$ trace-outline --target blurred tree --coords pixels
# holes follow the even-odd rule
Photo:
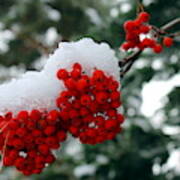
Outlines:
[[[70,145],[72,149],[76,147],[69,141],[58,154],[59,157],[57,162],[40,175],[26,178],[19,174],[13,175],[13,179],[54,180],[121,180],[162,180],[167,179],[178,180],[180,177],[172,170],[164,171],[162,166],[166,163],[171,151],[178,148],[180,143],[179,134],[170,135],[165,134],[162,127],[166,125],[179,127],[180,87],[174,89],[170,92],[165,106],[160,110],[165,116],[164,121],[160,128],[154,128],[149,119],[143,116],[139,108],[142,102],[141,91],[144,84],[149,82],[153,79],[167,79],[179,73],[180,63],[178,63],[180,55],[178,48],[179,43],[177,40],[174,47],[166,50],[162,54],[158,55],[146,53],[142,54],[144,66],[140,68],[136,67],[123,79],[123,99],[124,109],[126,116],[126,123],[123,134],[113,141],[91,147],[87,145],[81,146],[80,156],[76,154],[73,156],[68,154],[66,146]],[[107,41],[116,51],[124,39],[124,32],[122,28],[123,22],[134,17],[136,13],[136,1],[128,0],[124,1],[112,0],[45,0],[0,0],[0,31],[9,33],[9,39],[5,40],[6,49],[0,49],[0,63],[4,66],[8,66],[24,64],[27,69],[33,68],[33,63],[43,55],[52,52],[58,41],[67,41],[76,40],[85,36],[93,37],[96,41]],[[152,16],[151,23],[160,26],[173,19],[179,16],[180,1],[174,0],[142,0],[145,8]],[[52,27],[59,35],[50,46],[48,42],[47,33]],[[91,173],[83,172],[81,176],[76,176],[78,169],[84,165],[90,165],[87,167],[96,169]],[[160,59],[162,66],[160,69],[154,68],[153,63],[155,59]],[[180,29],[180,24],[171,30],[174,31]],[[157,166],[161,168],[158,172],[154,173]],[[120,58],[125,56],[117,52]],[[7,170],[3,175],[7,174]]]

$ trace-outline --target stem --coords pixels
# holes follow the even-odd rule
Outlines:
[[[138,58],[142,51],[140,50],[137,51],[126,57],[121,61],[119,62],[119,66],[122,67],[124,66],[129,62],[137,58]]]
[[[123,78],[126,73],[127,72],[128,72],[134,63],[137,59],[133,59],[135,60],[130,61],[128,65],[126,66],[125,70],[120,73],[120,77]]]
[[[9,132],[10,134],[9,130],[8,133],[7,133],[3,147],[2,152],[0,163],[0,172],[2,170],[4,158],[6,151],[8,141],[9,137]]]
[[[175,32],[177,33],[172,33],[167,36],[174,38],[180,36],[180,32]]]
[[[165,31],[178,24],[180,24],[180,17],[178,18],[177,18],[173,20],[161,27],[161,29]]]

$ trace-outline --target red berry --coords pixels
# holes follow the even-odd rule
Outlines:
[[[66,80],[65,79],[64,85],[65,83],[66,88],[71,89],[73,90],[76,86],[76,81],[74,79],[70,78]]]
[[[29,134],[24,138],[26,144],[27,143],[31,143],[29,144],[33,143],[34,139],[33,135],[31,134]]]
[[[81,74],[81,71],[80,71],[76,69],[75,69],[71,72],[71,76],[73,79],[77,79],[80,78]]]
[[[11,150],[8,155],[10,157],[14,159],[16,159],[18,156],[19,152],[16,150]]]
[[[131,44],[128,42],[126,42],[122,44],[121,47],[123,49],[126,51],[130,49],[131,48]]]
[[[3,160],[3,165],[6,166],[12,166],[13,164],[13,159],[10,157],[4,157]]]
[[[88,80],[84,79],[81,78],[81,79],[77,81],[77,83],[76,87],[79,91],[83,91],[85,89],[89,86]]]
[[[72,133],[72,135],[77,136],[79,135],[79,131],[78,128],[71,126],[69,129],[70,133]]]
[[[44,131],[44,133],[48,136],[53,134],[56,130],[55,126],[47,126]]]
[[[17,158],[14,164],[16,167],[22,169],[24,165],[25,159],[26,158],[20,157],[18,158]]]
[[[13,115],[12,112],[7,112],[4,117],[5,117],[6,120],[10,120],[11,119]]]
[[[46,140],[47,145],[51,146],[50,147],[58,142],[56,137],[52,136],[50,138],[49,136]]]
[[[17,138],[13,140],[13,146],[18,149],[22,149],[24,146],[24,145],[23,141],[18,138]]]
[[[75,70],[77,70],[81,71],[82,70],[82,66],[78,63],[75,63],[73,66],[74,71]]]
[[[32,134],[34,137],[38,137],[42,136],[42,132],[40,130],[36,129],[35,128],[32,132]]]
[[[37,155],[39,156],[36,156],[35,161],[36,164],[41,164],[45,162],[45,158],[41,155]]]
[[[38,149],[40,153],[44,155],[48,155],[49,153],[49,149],[48,145],[44,144],[42,144],[38,146]]]
[[[27,129],[32,130],[36,128],[36,122],[32,121],[28,121],[26,125]]]
[[[154,52],[157,53],[161,53],[163,49],[161,45],[160,44],[156,44],[153,49]]]
[[[39,174],[43,171],[40,169],[36,169],[32,171],[34,172],[33,173],[35,174]]]
[[[95,70],[93,73],[92,80],[94,83],[101,82],[103,82],[105,78],[105,75],[103,71],[99,70]]]
[[[148,22],[150,18],[150,14],[146,12],[142,12],[138,15],[138,18],[141,22],[145,23],[143,22]]]
[[[20,111],[17,115],[17,119],[22,120],[27,120],[29,116],[28,112],[26,111]]]
[[[86,116],[90,113],[88,109],[89,108],[82,107],[80,110],[80,115],[82,116]]]
[[[113,81],[113,80],[109,83],[108,88],[110,91],[114,91],[117,90],[118,86],[119,88],[119,83],[117,81]]]
[[[38,125],[40,129],[45,129],[43,128],[47,127],[48,124],[46,120],[43,119],[38,121]]]
[[[67,90],[68,91],[63,91],[60,93],[60,97],[65,100],[65,99],[69,99],[72,95],[71,91]]]
[[[135,23],[134,25],[134,21],[130,20],[129,20],[125,22],[123,26],[125,27],[123,28],[127,31],[130,31],[134,29]]]
[[[91,101],[91,96],[89,95],[83,95],[80,100],[82,105],[87,106],[89,106],[92,100]]]
[[[30,118],[31,120],[38,121],[41,117],[41,112],[39,110],[33,109],[30,114]]]
[[[115,117],[117,113],[115,109],[111,109],[107,111],[107,115],[110,117]]]
[[[46,158],[46,160],[45,158],[46,163],[53,163],[55,160],[55,156],[51,154],[49,154]]]
[[[43,144],[45,142],[45,138],[43,137],[36,137],[35,139],[35,143],[39,145],[39,144]]]
[[[124,121],[124,116],[122,114],[118,114],[117,117],[117,119],[121,125]]]
[[[35,158],[37,156],[37,152],[34,150],[32,150],[28,152],[27,153],[30,158]]]
[[[67,137],[67,135],[64,131],[60,131],[57,133],[57,137],[60,142],[65,141]]]
[[[164,37],[163,41],[163,45],[167,47],[171,47],[173,44],[173,39],[169,37]]]
[[[113,91],[110,95],[111,100],[119,100],[120,98],[120,92],[118,91]]]
[[[27,176],[31,175],[31,172],[29,171],[23,171],[23,173],[26,177]]]
[[[59,149],[60,148],[60,144],[58,143],[54,143],[56,144],[52,144],[51,147],[53,149]]]
[[[105,123],[105,127],[109,130],[114,130],[112,129],[116,128],[117,124],[117,121],[113,120],[107,120]]]
[[[129,41],[123,44],[124,48],[122,46],[123,49],[128,50],[130,48],[134,47],[135,44],[131,42],[135,42],[133,41],[135,40],[139,41],[139,35],[134,33],[127,33],[126,36],[126,41]]]
[[[100,104],[102,104],[107,103],[108,97],[108,93],[104,92],[100,92],[96,94],[96,101]]]
[[[28,133],[26,128],[18,128],[16,131],[16,135],[20,137],[22,137],[26,135]]]
[[[142,25],[140,28],[140,32],[144,34],[150,33],[149,32],[151,28],[150,26],[146,25]]]
[[[57,74],[57,78],[61,80],[64,80],[68,78],[69,76],[68,72],[66,71],[68,70],[63,69],[59,69],[61,70],[58,70]]]
[[[61,116],[62,120],[68,120],[69,116],[69,112],[65,111],[61,111],[60,114],[60,118]]]
[[[79,115],[78,111],[73,109],[69,111],[69,117],[72,119],[74,119],[78,117]]]
[[[58,111],[57,110],[53,110],[49,112],[47,118],[48,123],[53,124],[57,122],[59,115]]]
[[[116,101],[112,101],[111,103],[111,107],[114,108],[118,108],[121,104],[121,102],[117,100]]]
[[[9,122],[8,127],[13,130],[17,129],[20,125],[18,121],[15,119],[13,119]]]
[[[144,38],[142,42],[141,43],[141,49],[148,48],[148,47],[152,48],[156,45],[156,41],[152,39],[148,38]]]

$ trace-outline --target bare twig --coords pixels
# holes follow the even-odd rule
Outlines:
[[[133,53],[127,57],[123,59],[124,60],[119,62],[119,66],[122,67],[124,66],[129,62],[134,59],[138,58],[141,52],[141,50],[139,50]]]
[[[162,28],[160,29],[165,31],[178,24],[180,24],[180,17],[178,18],[177,18],[173,20],[161,27]]]
[[[120,64],[119,62],[121,69],[122,67],[122,71],[120,73],[121,78],[123,78],[126,73],[127,72],[128,72],[134,63],[138,58],[142,52],[142,50],[138,50],[140,51],[137,51],[125,58],[123,60]]]
[[[46,46],[42,43],[38,41],[31,37],[26,37],[24,38],[27,42],[27,45],[32,48],[38,49],[42,54],[49,55],[50,52],[50,48]]]
[[[143,11],[144,11],[144,7],[142,3],[141,4],[140,0],[137,0],[137,5],[138,3],[137,10],[137,14],[138,14]]]
[[[167,36],[174,38],[180,36],[180,32],[175,32],[177,33],[172,33]]]

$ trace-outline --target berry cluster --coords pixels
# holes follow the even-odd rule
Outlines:
[[[52,155],[52,150],[60,148],[60,143],[66,139],[66,131],[67,127],[62,123],[58,111],[54,110],[47,112],[41,112],[37,110],[33,110],[29,113],[26,111],[20,111],[15,118],[11,113],[6,114],[4,117],[0,116],[0,125],[1,129],[0,138],[0,150],[2,151],[3,161],[4,166],[14,166],[25,175],[37,174],[41,173],[42,169],[50,163],[54,162],[55,158],[53,154]]]
[[[15,116],[10,112],[0,117],[0,149],[2,156],[3,166],[14,166],[25,175],[38,174],[48,165],[54,162],[56,160],[51,151],[60,148],[60,143],[66,140],[67,132],[69,132],[75,137],[79,138],[82,143],[87,144],[92,144],[92,145],[113,139],[121,130],[121,124],[123,123],[124,119],[123,115],[119,114],[117,109],[121,104],[120,100],[119,83],[110,76],[107,76],[102,70],[95,69],[91,76],[86,75],[82,70],[81,64],[75,63],[71,72],[61,68],[57,73],[57,78],[63,81],[66,88],[67,89],[59,93],[59,95],[56,100],[57,108],[59,110],[44,111],[42,112],[36,109],[29,112],[24,110],[20,112]]]
[[[66,90],[62,92],[57,99],[57,105],[60,109],[60,115],[64,122],[68,122],[69,126],[68,131],[75,137],[79,138],[82,143],[87,144],[95,144],[104,142],[106,140],[110,140],[114,138],[121,130],[121,124],[123,123],[124,119],[122,115],[118,113],[117,108],[119,108],[121,104],[120,97],[120,93],[118,90],[119,83],[111,77],[106,75],[102,70],[95,69],[91,76],[86,75],[82,70],[81,64],[75,63],[71,72],[69,72],[65,69],[61,69],[58,71],[57,76],[60,80],[63,80]]]
[[[172,46],[173,42],[173,39],[169,37],[164,37],[162,43],[159,43],[155,37],[146,37],[143,39],[140,38],[140,37],[143,33],[144,35],[148,34],[150,35],[149,33],[152,29],[151,25],[148,24],[148,22],[150,18],[150,14],[149,14],[146,12],[141,12],[137,17],[135,20],[129,20],[124,23],[124,29],[126,33],[126,42],[121,45],[122,49],[126,50],[126,51],[132,48],[140,48],[138,49],[143,50],[146,48],[152,48],[155,53],[160,53],[163,49],[163,48],[162,44],[167,47],[168,47]]]

